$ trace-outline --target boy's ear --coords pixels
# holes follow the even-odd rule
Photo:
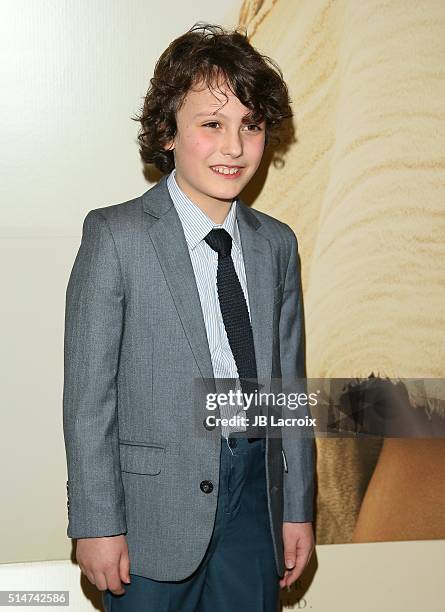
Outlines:
[[[169,150],[173,150],[174,148],[174,141],[172,140],[167,143],[163,145],[163,148],[168,151]]]

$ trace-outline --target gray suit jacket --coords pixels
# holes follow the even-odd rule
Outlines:
[[[198,431],[194,402],[194,379],[213,380],[213,371],[196,282],[183,230],[163,177],[158,184],[134,200],[89,211],[84,220],[82,240],[70,276],[66,294],[63,410],[68,472],[68,537],[81,538],[126,534],[132,572],[157,580],[182,580],[198,567],[211,537],[217,505],[221,435],[220,429]],[[258,373],[260,381],[305,375],[301,289],[296,237],[289,226],[238,201],[238,221],[245,265]],[[314,474],[313,439],[283,434],[283,439],[269,438],[266,445],[267,481],[270,520],[278,574],[284,574],[282,520],[311,521],[313,517]],[[200,483],[206,479],[215,485],[211,494],[201,492]]]

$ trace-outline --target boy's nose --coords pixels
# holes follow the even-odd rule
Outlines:
[[[227,131],[225,136],[221,151],[225,155],[230,155],[233,157],[239,157],[242,153],[242,142],[241,137],[238,131],[233,131],[235,132]]]

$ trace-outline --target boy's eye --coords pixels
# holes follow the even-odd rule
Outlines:
[[[259,125],[255,124],[250,124],[246,126],[249,128],[257,128],[253,131],[261,131],[262,128]]]
[[[248,131],[261,131],[262,128],[259,125],[255,124],[247,124],[246,127],[249,128]],[[219,125],[219,122],[213,121],[215,122],[209,122],[205,124],[203,124],[203,127],[209,127],[217,125]],[[249,129],[251,128],[255,128],[253,130]]]

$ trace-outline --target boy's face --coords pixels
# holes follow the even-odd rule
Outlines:
[[[176,177],[179,186],[193,202],[202,208],[208,214],[222,208],[227,212],[231,203],[248,183],[255,173],[261,161],[265,144],[265,121],[257,124],[242,119],[250,112],[229,89],[225,84],[219,90],[211,90],[204,85],[196,85],[188,93],[176,116],[177,132],[174,140],[164,148],[174,150]],[[221,91],[227,95],[228,102]]]

